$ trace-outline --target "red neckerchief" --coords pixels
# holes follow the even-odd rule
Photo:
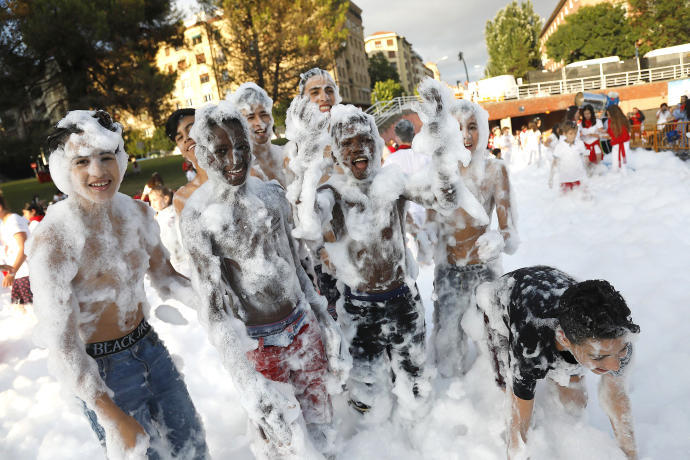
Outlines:
[[[37,215],[32,217],[31,218],[30,216],[29,221],[33,221],[40,222],[44,217],[45,216]]]
[[[400,144],[398,148],[398,150],[409,149],[411,149],[411,145],[407,144]]]
[[[611,145],[619,145],[618,159],[619,163],[619,169],[623,163],[627,163],[626,157],[625,146],[625,142],[629,141],[630,137],[628,132],[625,127],[622,127],[621,133],[616,137],[613,132],[610,123],[607,131],[610,137],[610,141]]]
[[[582,122],[582,126],[585,128],[589,128],[593,125],[593,121],[590,119],[591,120],[587,120],[583,119]]]

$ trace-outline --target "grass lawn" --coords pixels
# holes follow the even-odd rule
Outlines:
[[[120,191],[131,196],[140,192],[153,173],[157,172],[162,176],[166,186],[174,190],[188,182],[181,167],[183,159],[180,155],[146,160],[137,160],[141,167],[141,173],[137,175],[131,175],[131,163],[128,167],[128,171],[123,182],[120,187]],[[30,202],[34,195],[38,195],[40,199],[49,202],[58,190],[52,182],[40,184],[35,177],[8,182],[0,183],[0,188],[11,211],[21,214],[21,210],[25,203]]]

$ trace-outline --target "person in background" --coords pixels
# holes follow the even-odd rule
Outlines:
[[[23,209],[23,217],[29,221],[28,227],[31,234],[34,230],[38,224],[43,218],[45,214],[43,207],[35,201],[30,203],[26,203]]]
[[[582,119],[578,128],[578,137],[583,143],[588,152],[588,161],[593,165],[597,163],[603,159],[603,155],[600,144],[599,145],[600,134],[603,129],[603,125],[601,121],[597,119],[592,105],[588,104],[582,108]]]
[[[689,120],[688,111],[689,108],[687,102],[688,97],[685,95],[680,96],[680,101],[676,108],[674,109],[672,114],[675,120],[681,122],[686,122]]]
[[[656,114],[657,122],[657,130],[663,130],[667,129],[665,125],[673,120],[673,115],[669,109],[667,103],[662,103],[659,109]]]
[[[632,137],[634,140],[635,138],[640,139],[643,131],[644,131],[644,125],[645,117],[643,113],[636,107],[634,107],[630,118]]]
[[[628,120],[617,105],[610,105],[607,110],[608,125],[607,132],[610,138],[610,142],[612,147],[612,167],[616,170],[622,169],[627,162],[626,155],[629,149],[630,132],[631,128]]]
[[[11,212],[6,203],[4,197],[0,193],[0,245],[0,258],[4,259],[4,264],[10,266],[2,280],[2,288],[11,288],[11,302],[15,304],[24,305],[33,303],[33,297],[30,287],[28,266],[24,263],[26,258],[25,251],[25,243],[30,233],[27,220],[21,216]]]
[[[164,187],[164,181],[162,177],[158,172],[154,172],[151,177],[147,182],[144,187],[142,193],[138,197],[136,196],[134,197],[146,202],[150,202],[149,194],[152,189],[156,187]]]
[[[578,126],[571,122],[564,122],[561,126],[563,135],[554,149],[553,153],[553,157],[549,179],[549,187],[553,187],[553,182],[554,172],[558,174],[561,190],[564,192],[579,187],[586,176],[586,171],[583,162],[583,157],[586,153],[585,145],[581,140],[577,140]]]
[[[170,261],[174,269],[187,277],[190,273],[186,254],[182,246],[177,214],[172,205],[173,197],[174,193],[169,189],[163,185],[153,186],[148,195],[151,206],[156,212],[155,218],[160,228],[160,235],[161,241],[170,254]]]

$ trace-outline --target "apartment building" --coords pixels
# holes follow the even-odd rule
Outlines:
[[[427,75],[433,77],[433,71],[425,66],[422,59],[413,49],[411,44],[403,36],[391,31],[381,31],[365,37],[365,49],[368,56],[370,57],[376,53],[382,52],[390,63],[396,66],[400,79],[401,86],[408,95],[412,95],[419,82]]]
[[[184,23],[186,27],[184,33],[184,45],[178,48],[167,46],[161,47],[156,56],[156,63],[161,71],[171,73],[177,70],[178,76],[175,87],[170,97],[174,108],[197,107],[209,102],[217,102],[223,99],[227,91],[232,89],[230,85],[229,64],[216,40],[214,30],[221,26],[219,18],[210,18],[196,17]]]
[[[368,72],[368,58],[365,50],[362,17],[361,18],[362,9],[353,2],[350,2],[346,17],[345,27],[349,32],[347,40],[341,44],[340,52],[336,53],[335,64],[328,69],[338,86],[343,103],[361,106],[369,106],[371,102],[370,78]]]

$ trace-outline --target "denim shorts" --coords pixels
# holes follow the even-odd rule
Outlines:
[[[152,459],[168,458],[193,459],[205,459],[209,456],[202,424],[188,393],[184,382],[164,345],[153,330],[149,330],[143,337],[124,350],[95,358],[101,378],[113,393],[113,400],[118,407],[138,421],[150,437],[150,446],[147,452],[147,458]],[[101,444],[105,446],[105,431],[99,423],[95,412],[84,405],[84,410]]]

